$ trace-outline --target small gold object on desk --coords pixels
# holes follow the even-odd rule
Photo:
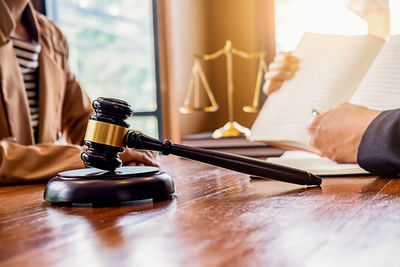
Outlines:
[[[221,49],[214,53],[205,55],[195,55],[191,76],[185,98],[183,107],[180,107],[179,111],[186,114],[197,111],[214,112],[218,110],[219,106],[216,101],[213,93],[209,85],[199,60],[203,60],[207,61],[216,59],[222,55],[226,55],[227,77],[227,85],[228,111],[229,121],[222,127],[214,131],[212,137],[217,139],[223,137],[250,136],[250,130],[236,122],[233,117],[233,94],[234,90],[233,77],[233,70],[232,55],[236,55],[246,59],[259,59],[259,63],[252,105],[243,107],[243,111],[249,113],[256,113],[259,109],[259,98],[260,96],[263,73],[267,71],[267,65],[265,61],[266,52],[248,53],[235,49],[232,45],[231,41],[227,39],[225,46]],[[201,107],[200,104],[200,81],[204,88],[210,102],[210,106]],[[189,105],[193,94],[193,106]]]

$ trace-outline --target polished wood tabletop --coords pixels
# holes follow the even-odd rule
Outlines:
[[[150,199],[115,207],[66,207],[54,206],[43,199],[44,184],[0,187],[0,266],[364,266],[400,266],[400,180],[370,176],[358,177],[324,178],[321,187],[311,188],[270,180],[251,180],[247,175],[174,157],[163,157],[162,169],[170,174],[175,182],[176,192],[171,199],[153,203]]]

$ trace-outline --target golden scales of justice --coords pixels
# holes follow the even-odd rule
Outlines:
[[[200,63],[200,59],[207,61],[216,59],[223,55],[226,55],[227,77],[227,85],[228,111],[229,121],[222,127],[213,132],[212,137],[217,139],[223,137],[250,136],[250,130],[236,122],[233,117],[233,94],[234,90],[233,77],[233,66],[232,59],[233,55],[236,55],[246,59],[259,59],[259,63],[258,68],[254,93],[253,102],[251,106],[243,106],[243,112],[252,113],[259,111],[259,98],[260,96],[263,73],[267,71],[267,65],[265,61],[266,52],[248,53],[235,49],[232,45],[231,41],[227,39],[225,47],[211,54],[201,55],[194,55],[194,62],[190,79],[184,102],[184,106],[178,110],[182,113],[191,113],[196,111],[213,112],[217,111],[219,107],[216,101],[213,93],[208,83],[205,75]],[[200,107],[200,82],[201,82],[210,102],[210,106]],[[193,94],[193,106],[189,105]]]

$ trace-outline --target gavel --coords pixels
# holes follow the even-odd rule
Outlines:
[[[112,98],[99,97],[92,103],[96,113],[91,116],[88,124],[84,142],[88,149],[82,153],[81,157],[87,167],[92,167],[105,170],[112,172],[123,164],[118,155],[124,151],[125,147],[132,148],[139,150],[147,150],[158,151],[165,155],[170,154],[239,172],[251,175],[257,177],[268,178],[285,182],[311,186],[319,186],[322,180],[317,176],[305,171],[275,164],[268,163],[262,160],[231,154],[176,144],[167,139],[162,141],[148,136],[138,131],[129,130],[129,124],[125,121],[128,117],[133,115],[133,111],[130,105],[125,101]]]

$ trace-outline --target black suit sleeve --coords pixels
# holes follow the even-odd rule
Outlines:
[[[400,109],[392,110],[385,111],[378,115],[370,124],[364,134],[360,143],[358,150],[357,160],[360,166],[371,173],[382,175],[395,175],[400,174]]]

